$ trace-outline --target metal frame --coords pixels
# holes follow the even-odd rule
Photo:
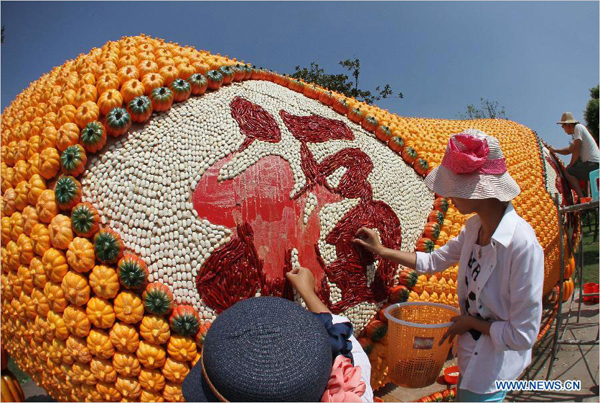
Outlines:
[[[582,211],[598,208],[600,202],[596,201],[561,208],[558,199],[558,195],[555,195],[555,202],[557,209],[559,229],[560,247],[560,275],[559,290],[558,311],[556,317],[556,321],[550,360],[546,380],[550,380],[556,355],[561,344],[568,345],[595,345],[599,343],[600,328],[596,336],[595,340],[565,340],[564,335],[570,322],[574,298],[571,299],[564,324],[563,323],[563,311],[562,313],[564,287],[563,288],[564,274],[564,259],[565,253],[563,219],[566,215],[576,213]],[[575,284],[578,284],[579,298],[577,312],[577,324],[580,320],[581,307],[583,296],[598,296],[598,293],[583,294],[583,220],[579,220],[579,240],[578,257],[574,274],[575,276]],[[571,252],[574,252],[570,240],[571,237],[567,237],[567,246]],[[584,355],[582,358],[588,367],[590,366]]]

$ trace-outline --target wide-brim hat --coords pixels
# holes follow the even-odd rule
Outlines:
[[[328,334],[325,328],[315,316],[291,301],[275,297],[260,297],[240,301],[219,315],[208,330],[203,346],[202,357],[186,377],[182,385],[182,393],[187,401],[320,401],[328,382],[332,366],[332,352]]]
[[[575,119],[572,113],[570,112],[566,112],[562,114],[561,119],[557,124],[567,124],[572,123],[576,124],[580,122],[579,121]]]
[[[474,129],[468,129],[463,132],[452,136],[449,140],[443,160],[441,165],[432,170],[425,179],[425,183],[430,190],[444,197],[456,197],[468,199],[480,199],[495,198],[504,202],[514,199],[520,192],[520,187],[510,175],[507,170],[506,163],[497,139],[481,131]]]

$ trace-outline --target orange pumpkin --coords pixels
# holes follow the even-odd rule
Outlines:
[[[51,243],[56,248],[64,250],[68,249],[69,245],[73,239],[73,234],[71,226],[71,219],[64,215],[58,213],[51,221],[49,227]]]
[[[56,176],[60,169],[60,156],[56,148],[46,148],[40,153],[40,157],[39,174],[45,179],[51,179]]]
[[[29,182],[30,185],[28,197],[28,203],[34,206],[36,205],[39,198],[41,194],[46,188],[46,182],[39,174],[35,174],[30,177]]]
[[[139,374],[138,379],[143,389],[153,392],[160,392],[164,388],[165,384],[165,378],[160,370],[154,369],[149,369],[143,368]]]
[[[144,94],[144,85],[139,80],[135,79],[130,79],[123,84],[120,91],[124,101],[127,104],[136,97]]]
[[[164,66],[160,68],[159,73],[164,79],[164,84],[165,86],[169,86],[175,79],[179,77],[179,72],[177,68],[175,66],[171,65],[164,65]],[[160,65],[160,61],[159,63],[159,67]]]
[[[168,382],[165,386],[163,392],[163,396],[165,401],[174,402],[184,402],[185,400],[182,394],[181,389],[181,384],[179,384]]]
[[[71,271],[70,271],[63,277],[61,286],[66,299],[72,304],[78,306],[82,306],[88,302],[90,295],[90,288],[87,281],[87,278],[81,274]]]
[[[78,107],[87,101],[96,102],[98,96],[96,86],[88,83],[81,86],[77,92],[74,102],[74,107]]]
[[[100,265],[96,265],[90,274],[89,281],[90,285],[97,296],[107,299],[115,297],[119,290],[120,286],[116,270],[106,266]]]
[[[64,310],[63,315],[63,319],[67,328],[71,334],[81,338],[86,337],[89,332],[91,328],[91,324],[88,318],[86,311],[83,307],[71,305]]]
[[[96,84],[97,93],[101,95],[105,92],[109,90],[118,90],[120,85],[119,79],[117,75],[112,73],[108,73],[100,76]]]
[[[53,190],[48,189],[43,191],[40,195],[36,204],[36,212],[41,223],[49,224],[52,220],[58,213],[58,207],[55,200],[55,195]]]
[[[156,72],[150,72],[142,76],[142,83],[144,87],[145,91],[145,95],[149,95],[154,89],[159,88],[164,86],[164,80],[162,76]]]
[[[123,291],[117,295],[114,301],[114,309],[117,318],[125,323],[134,324],[142,320],[144,313],[144,307],[141,298],[136,294],[130,291]]]
[[[38,217],[34,206],[28,204],[23,210],[22,216],[24,221],[23,224],[23,233],[30,237],[33,227],[39,223]],[[2,225],[2,231],[4,231],[4,225]],[[8,217],[5,217],[2,219],[7,218],[8,220]]]
[[[1,242],[2,246],[6,246],[11,239],[11,230],[10,217],[4,216],[1,220]],[[25,231],[27,221],[25,218],[23,230]]]
[[[28,197],[30,185],[26,180],[23,180],[18,183],[15,189],[15,196],[14,203],[15,207],[18,211],[22,211],[28,204]]]
[[[140,402],[163,402],[165,401],[162,395],[161,391],[156,392],[148,390],[144,387],[140,396]]]
[[[151,73],[157,73],[159,69],[157,64],[152,60],[148,59],[150,60],[145,60],[138,65],[139,73],[140,76],[143,77],[148,74]]]
[[[47,275],[48,279],[56,283],[61,283],[63,278],[68,271],[68,265],[64,253],[54,248],[50,248],[43,254],[42,262],[45,268]]]
[[[34,155],[32,154],[38,153],[43,150],[42,149],[42,139],[39,134],[31,137],[28,141],[27,155],[26,158],[28,160]]]
[[[92,329],[87,337],[87,346],[91,353],[97,357],[105,359],[111,358],[114,355],[115,351],[109,336],[105,331],[97,329]]]
[[[69,332],[62,317],[62,313],[57,313],[51,310],[47,313],[47,320],[49,333],[53,333],[53,337],[55,337],[60,340],[66,340],[69,336]]]
[[[28,165],[29,172],[29,176],[30,178],[34,176],[35,175],[40,175],[42,163],[41,157],[40,153],[35,153],[29,160],[29,167]]]
[[[98,381],[112,383],[117,379],[117,373],[114,368],[112,364],[111,360],[94,357],[90,362],[90,368],[91,372]]]
[[[95,258],[93,244],[88,240],[86,238],[76,237],[69,245],[66,253],[67,261],[70,267],[77,272],[84,273],[89,271],[94,268]]]
[[[168,344],[167,349],[169,356],[178,361],[191,361],[195,359],[197,352],[197,346],[195,341],[191,337],[187,337],[177,334],[170,337]]]
[[[113,345],[118,351],[126,353],[133,353],[137,350],[139,343],[139,336],[135,327],[124,323],[116,322],[110,331],[110,338]]]
[[[63,152],[69,147],[75,145],[79,143],[80,133],[79,127],[73,123],[69,122],[64,124],[59,128],[56,143],[56,147],[59,151]]]
[[[120,392],[114,387],[114,383],[99,382],[96,384],[96,388],[102,399],[102,401],[113,402],[117,402],[121,400],[122,396]]]
[[[136,355],[140,363],[145,367],[151,369],[161,368],[164,364],[166,360],[166,355],[165,351],[161,346],[157,345],[141,340],[137,350]]]
[[[159,344],[165,344],[169,339],[171,335],[170,331],[170,327],[168,321],[164,317],[156,315],[149,315],[144,317],[140,325],[140,335],[146,340],[152,343]]]
[[[88,123],[98,120],[100,112],[99,108],[95,102],[87,101],[82,104],[78,107],[75,115],[74,120],[78,127],[81,129],[85,128]]]
[[[112,304],[108,301],[104,299],[96,297],[91,297],[87,304],[86,311],[88,318],[93,325],[99,328],[106,329],[111,328],[116,318]]]
[[[169,381],[175,383],[182,383],[185,378],[190,370],[189,365],[185,362],[181,362],[174,360],[171,357],[167,358],[163,367],[162,368],[162,372],[165,378]]]
[[[61,107],[58,114],[58,119],[57,119],[59,126],[59,127],[67,123],[72,122],[73,122],[77,109],[76,107],[70,104]],[[75,95],[74,91],[72,95]],[[66,92],[65,95],[67,95]]]
[[[44,287],[44,294],[48,302],[50,309],[58,313],[62,313],[66,308],[68,304],[63,291],[60,285],[48,281]]]
[[[10,232],[11,238],[13,241],[17,241],[18,239],[23,233],[24,220],[21,213],[17,212],[14,212],[10,218],[10,224],[11,228]]]
[[[32,228],[31,235],[31,239],[33,243],[33,251],[39,256],[43,256],[47,250],[51,248],[50,233],[47,227],[43,223],[38,223]]]
[[[125,397],[131,399],[137,399],[141,394],[142,389],[140,384],[137,378],[133,377],[128,378],[124,377],[118,376],[115,385],[116,389]]]
[[[115,370],[119,375],[126,377],[137,376],[140,374],[141,368],[140,362],[135,354],[127,353],[115,352],[115,353],[112,359],[112,363]]]
[[[33,243],[31,239],[25,234],[21,234],[18,238],[17,243],[19,250],[20,261],[22,264],[29,265],[34,256],[33,247]]]
[[[135,79],[135,80],[139,79],[140,75],[138,68],[133,65],[126,65],[121,68],[118,71],[117,75],[119,79],[121,85],[130,80]]]
[[[100,97],[98,104],[101,115],[107,115],[110,111],[112,109],[116,107],[121,107],[123,103],[123,98],[120,92],[116,89],[109,89],[103,93]]]
[[[47,281],[46,273],[45,272],[45,268],[41,259],[35,256],[30,263],[30,268],[32,272],[33,276],[34,285],[42,290]]]
[[[10,270],[16,271],[20,265],[19,249],[17,243],[11,240],[6,247],[7,258],[6,263],[6,267]]]
[[[53,126],[46,126],[43,130],[41,135],[40,152],[47,148],[55,148],[58,136],[58,130]]]

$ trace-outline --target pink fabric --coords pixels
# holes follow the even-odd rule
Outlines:
[[[488,159],[489,147],[486,139],[482,139],[466,134],[458,134],[450,138],[447,149],[442,162],[442,165],[450,169],[456,174],[476,173],[489,174],[503,174],[507,169],[505,159]],[[463,146],[461,150],[454,142],[458,142]]]
[[[365,392],[366,386],[361,377],[361,371],[360,367],[354,367],[350,359],[338,354],[334,362],[327,388],[321,400],[323,402],[362,402],[361,398]]]

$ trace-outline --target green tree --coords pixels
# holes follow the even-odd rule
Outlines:
[[[466,107],[466,113],[458,113],[457,116],[461,119],[465,120],[480,119],[495,119],[497,118],[506,119],[506,114],[504,106],[499,105],[498,101],[491,101],[480,97],[481,107],[479,108],[475,106],[476,105],[471,104]]]
[[[375,94],[367,90],[363,90],[359,88],[359,81],[361,65],[359,59],[351,60],[347,59],[338,63],[349,72],[352,79],[347,75],[342,73],[338,74],[327,74],[316,62],[311,62],[309,67],[304,67],[296,66],[294,72],[291,77],[313,83],[330,90],[335,91],[364,102],[368,104],[372,104],[377,100],[388,98],[393,96],[394,92],[389,84],[385,84],[382,89],[380,85],[375,88]],[[403,98],[403,93],[398,93],[398,98]]]
[[[598,144],[599,140],[599,87],[598,85],[595,87],[590,89],[590,95],[591,99],[588,101],[586,109],[584,112],[584,117],[587,123],[587,127]]]

